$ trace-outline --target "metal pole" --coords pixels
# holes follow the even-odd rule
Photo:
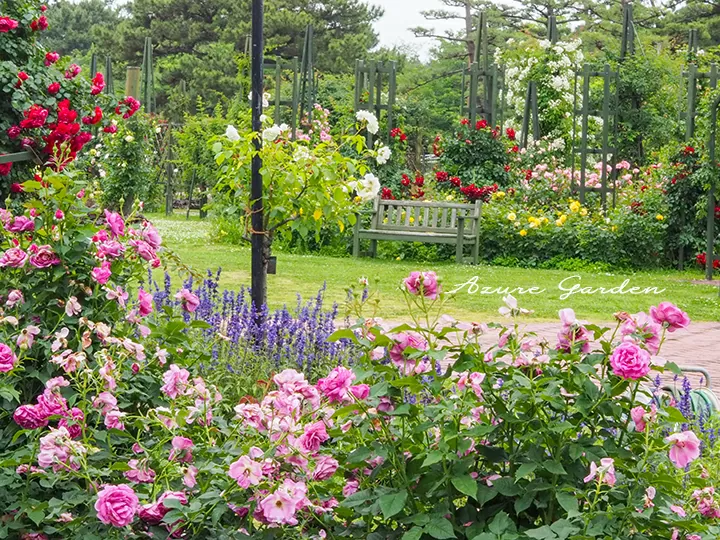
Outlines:
[[[262,147],[262,140],[258,135],[254,142],[257,152],[252,161],[251,188],[251,206],[252,210],[251,221],[252,232],[251,241],[252,251],[251,274],[251,295],[253,304],[258,314],[265,303],[266,289],[266,273],[264,224],[263,207],[263,181],[261,173],[262,161],[259,152]],[[252,105],[252,128],[254,132],[259,134],[262,128],[261,118],[262,112],[263,78],[263,58],[264,38],[263,34],[264,0],[252,0],[252,48],[251,71]]]
[[[708,204],[707,208],[708,214],[707,218],[706,273],[706,279],[710,281],[713,277],[714,249],[715,232],[714,227],[715,215],[714,217],[715,197],[715,189],[717,164],[715,159],[716,151],[717,119],[717,110],[720,103],[720,96],[713,101],[711,106],[710,117],[710,134],[708,143],[709,157],[712,176],[710,180],[710,187],[708,195]]]

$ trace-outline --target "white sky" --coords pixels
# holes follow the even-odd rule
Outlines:
[[[417,38],[407,29],[418,26],[434,28],[436,34],[443,34],[446,29],[458,30],[464,26],[462,20],[440,21],[426,21],[420,11],[435,9],[445,9],[444,5],[437,0],[368,0],[372,4],[379,5],[385,9],[385,15],[376,23],[375,28],[379,35],[380,46],[409,45],[416,49],[422,59],[427,59],[429,51],[436,40],[424,38]]]

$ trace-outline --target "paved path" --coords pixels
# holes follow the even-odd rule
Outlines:
[[[709,371],[711,378],[711,384],[716,393],[720,394],[720,323],[693,323],[686,329],[667,334],[666,340],[660,352],[661,357],[680,366],[697,366],[705,368]],[[527,332],[535,332],[541,337],[546,339],[552,344],[556,343],[556,335],[559,329],[559,323],[530,323],[523,327]],[[492,343],[493,336],[488,336],[488,344]],[[605,326],[614,328],[615,324],[606,324]],[[695,378],[694,383],[699,379]]]

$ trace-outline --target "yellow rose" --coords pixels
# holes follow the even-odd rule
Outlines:
[[[617,226],[613,225],[611,228],[611,229],[613,232],[617,231]]]
[[[659,214],[655,216],[658,221],[662,221],[664,220],[664,216],[660,214]]]
[[[527,230],[523,229],[520,232],[519,230],[519,234],[524,237],[527,235]]]
[[[415,220],[414,217],[411,216],[409,219],[410,224],[411,223],[414,223]]]
[[[564,224],[567,220],[567,215],[563,214],[562,214],[559,219]]]
[[[515,221],[517,217],[515,213],[513,212],[511,212],[506,215],[508,216],[506,216],[509,221]]]
[[[539,222],[536,220],[535,220],[531,222],[529,226],[532,228],[537,228],[539,226]]]
[[[522,224],[518,221],[515,221],[514,224],[515,227],[518,227]]]
[[[561,227],[562,225],[563,227],[564,221],[561,219],[557,219],[555,222],[557,226]]]
[[[580,210],[581,206],[579,202],[577,201],[572,201],[569,206],[570,210],[573,212],[577,212]]]
[[[494,194],[493,195],[494,198],[498,199],[502,199],[505,197],[506,193],[503,191],[499,191]]]
[[[580,215],[582,216],[586,216],[588,213],[587,209],[586,208],[582,208],[580,211]]]

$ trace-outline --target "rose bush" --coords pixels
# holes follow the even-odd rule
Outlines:
[[[2,385],[0,535],[24,538],[172,537],[177,538],[465,538],[486,540],[525,538],[713,538],[718,534],[712,480],[699,472],[715,455],[710,447],[701,448],[685,417],[664,397],[652,377],[674,368],[658,358],[665,333],[687,327],[688,317],[675,306],[662,303],[645,314],[619,314],[615,332],[578,321],[571,309],[562,311],[557,343],[546,343],[524,332],[518,320],[509,325],[460,324],[440,316],[448,299],[435,272],[413,272],[401,286],[414,313],[411,323],[387,330],[361,315],[373,297],[358,292],[348,307],[360,317],[357,326],[337,332],[333,339],[349,339],[366,352],[352,367],[338,366],[312,385],[303,374],[288,368],[229,402],[223,395],[232,378],[209,385],[202,376],[209,342],[194,333],[208,326],[190,319],[202,301],[186,287],[174,293],[181,308],[152,303],[142,285],[143,273],[163,255],[161,240],[151,224],[97,208],[66,173],[24,183],[24,195],[4,214],[1,347]],[[502,314],[514,318],[526,313],[510,298]],[[480,336],[495,333],[494,344],[482,346]]]

